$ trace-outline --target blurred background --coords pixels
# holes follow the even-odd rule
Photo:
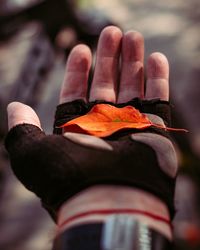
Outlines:
[[[55,232],[55,225],[47,214],[40,206],[39,200],[22,186],[13,175],[9,167],[9,162],[3,146],[3,140],[7,132],[6,106],[11,101],[17,100],[32,106],[41,118],[42,126],[47,133],[51,133],[55,108],[58,102],[59,92],[64,73],[65,63],[69,52],[73,46],[79,43],[87,43],[95,53],[96,44],[99,33],[107,25],[118,25],[124,32],[130,29],[141,31],[145,39],[145,59],[152,52],[159,51],[165,54],[169,60],[171,69],[170,76],[171,100],[173,107],[174,126],[189,129],[189,134],[175,133],[174,137],[179,147],[180,169],[176,191],[176,206],[177,212],[174,222],[174,232],[178,246],[177,249],[200,249],[200,128],[200,89],[199,84],[200,76],[200,0],[185,1],[179,0],[158,1],[150,0],[26,0],[0,0],[0,7],[0,136],[1,140],[0,151],[0,250],[50,250]]]

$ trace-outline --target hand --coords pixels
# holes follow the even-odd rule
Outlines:
[[[43,133],[39,119],[35,112],[30,107],[20,103],[15,102],[8,105],[8,122],[10,131],[7,138],[6,144],[11,160],[11,164],[15,173],[25,186],[37,194],[42,200],[43,204],[55,217],[58,210],[64,202],[82,190],[87,190],[88,186],[94,188],[88,197],[95,197],[95,186],[99,185],[104,188],[104,192],[109,189],[105,184],[114,185],[131,186],[135,209],[137,208],[137,202],[141,206],[141,199],[138,200],[137,196],[143,197],[142,204],[144,208],[149,203],[148,209],[164,216],[168,220],[169,216],[166,206],[173,214],[173,194],[177,165],[175,152],[172,144],[169,139],[152,131],[124,136],[120,134],[113,140],[77,135],[57,135],[47,136]],[[100,100],[116,103],[125,103],[137,97],[146,100],[159,99],[167,102],[169,98],[169,66],[166,57],[160,53],[154,53],[149,56],[147,64],[147,73],[146,91],[144,91],[144,42],[141,33],[130,31],[123,35],[118,27],[107,27],[102,32],[99,39],[94,74],[91,88],[88,92],[88,76],[92,61],[92,56],[88,47],[84,45],[77,45],[70,54],[67,62],[65,75],[60,95],[60,104],[68,103],[81,98],[84,102]],[[162,119],[158,116],[157,109],[154,109],[152,117],[159,123],[163,123]],[[131,191],[125,188],[125,193]],[[131,198],[125,202],[126,206]],[[153,107],[162,103],[158,102]],[[89,91],[89,98],[86,97]],[[138,191],[137,188],[145,191]]]
[[[89,101],[102,100],[121,103],[122,102],[126,102],[136,97],[150,99],[159,98],[163,100],[169,100],[169,66],[166,57],[160,53],[154,53],[149,56],[147,64],[147,75],[146,92],[144,95],[144,67],[143,63],[144,57],[144,43],[142,35],[140,33],[133,31],[129,31],[124,36],[119,29],[115,27],[108,27],[103,31],[99,40],[96,63],[92,85],[89,96]],[[72,51],[67,62],[65,75],[60,94],[60,103],[69,102],[78,99],[87,99],[88,76],[92,61],[92,57],[90,49],[85,45],[77,45]],[[8,105],[8,121],[9,129],[19,124],[28,123],[41,127],[39,119],[33,110],[29,107],[20,103],[14,102]],[[120,76],[118,68],[120,56],[122,61]],[[119,87],[117,86],[119,82]]]

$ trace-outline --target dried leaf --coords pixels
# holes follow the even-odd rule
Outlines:
[[[85,115],[81,116],[70,121],[61,126],[65,132],[74,132],[93,135],[99,137],[107,137],[120,130],[131,129],[144,129],[153,126],[169,130],[180,130],[178,129],[174,129],[162,127],[160,125],[152,124],[152,123],[145,114],[139,113],[141,112],[131,106],[127,106],[122,108],[118,108],[108,104],[97,104]]]
[[[68,122],[61,126],[65,128],[64,130],[70,132],[80,132],[89,134],[94,135],[100,137],[105,137],[110,135],[122,129],[130,129],[132,128],[137,129],[141,129],[146,128],[151,126],[151,122],[145,115],[141,113],[132,106],[128,106],[121,108],[117,108],[111,105],[107,104],[97,104],[92,108],[88,114],[82,116],[72,120]]]

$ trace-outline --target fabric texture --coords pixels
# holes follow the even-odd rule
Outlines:
[[[175,179],[164,172],[160,166],[156,151],[147,143],[132,139],[131,134],[138,132],[134,130],[119,132],[111,136],[104,139],[107,144],[111,146],[112,150],[101,149],[97,147],[88,147],[70,140],[63,136],[59,135],[60,131],[54,130],[57,134],[51,135],[47,135],[34,125],[28,124],[21,124],[11,129],[6,138],[5,145],[10,157],[11,165],[14,172],[20,181],[24,184],[26,188],[35,193],[41,200],[43,205],[49,212],[55,220],[59,207],[68,199],[84,189],[97,184],[106,184],[125,185],[140,188],[157,196],[168,206],[172,218],[174,214],[174,200]],[[78,100],[71,103],[68,103],[58,106],[56,114],[55,127],[62,124],[76,116],[85,114],[97,102],[87,104],[82,101]],[[151,112],[155,114],[159,109],[159,113],[168,125],[170,121],[169,103],[157,100],[149,101],[140,101],[135,99],[134,102],[142,104],[141,110]],[[150,128],[142,131],[146,133],[155,133],[169,138],[168,132],[157,129]],[[116,106],[122,106],[128,104],[120,104]],[[167,153],[165,157],[170,157]],[[169,166],[175,168],[178,166]],[[127,103],[132,106],[131,102]]]

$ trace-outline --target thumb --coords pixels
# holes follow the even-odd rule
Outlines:
[[[25,124],[23,123],[35,125],[41,129],[41,126],[39,118],[33,109],[29,106],[19,102],[13,102],[9,104],[7,108],[8,118],[8,128],[9,130],[19,124]]]

